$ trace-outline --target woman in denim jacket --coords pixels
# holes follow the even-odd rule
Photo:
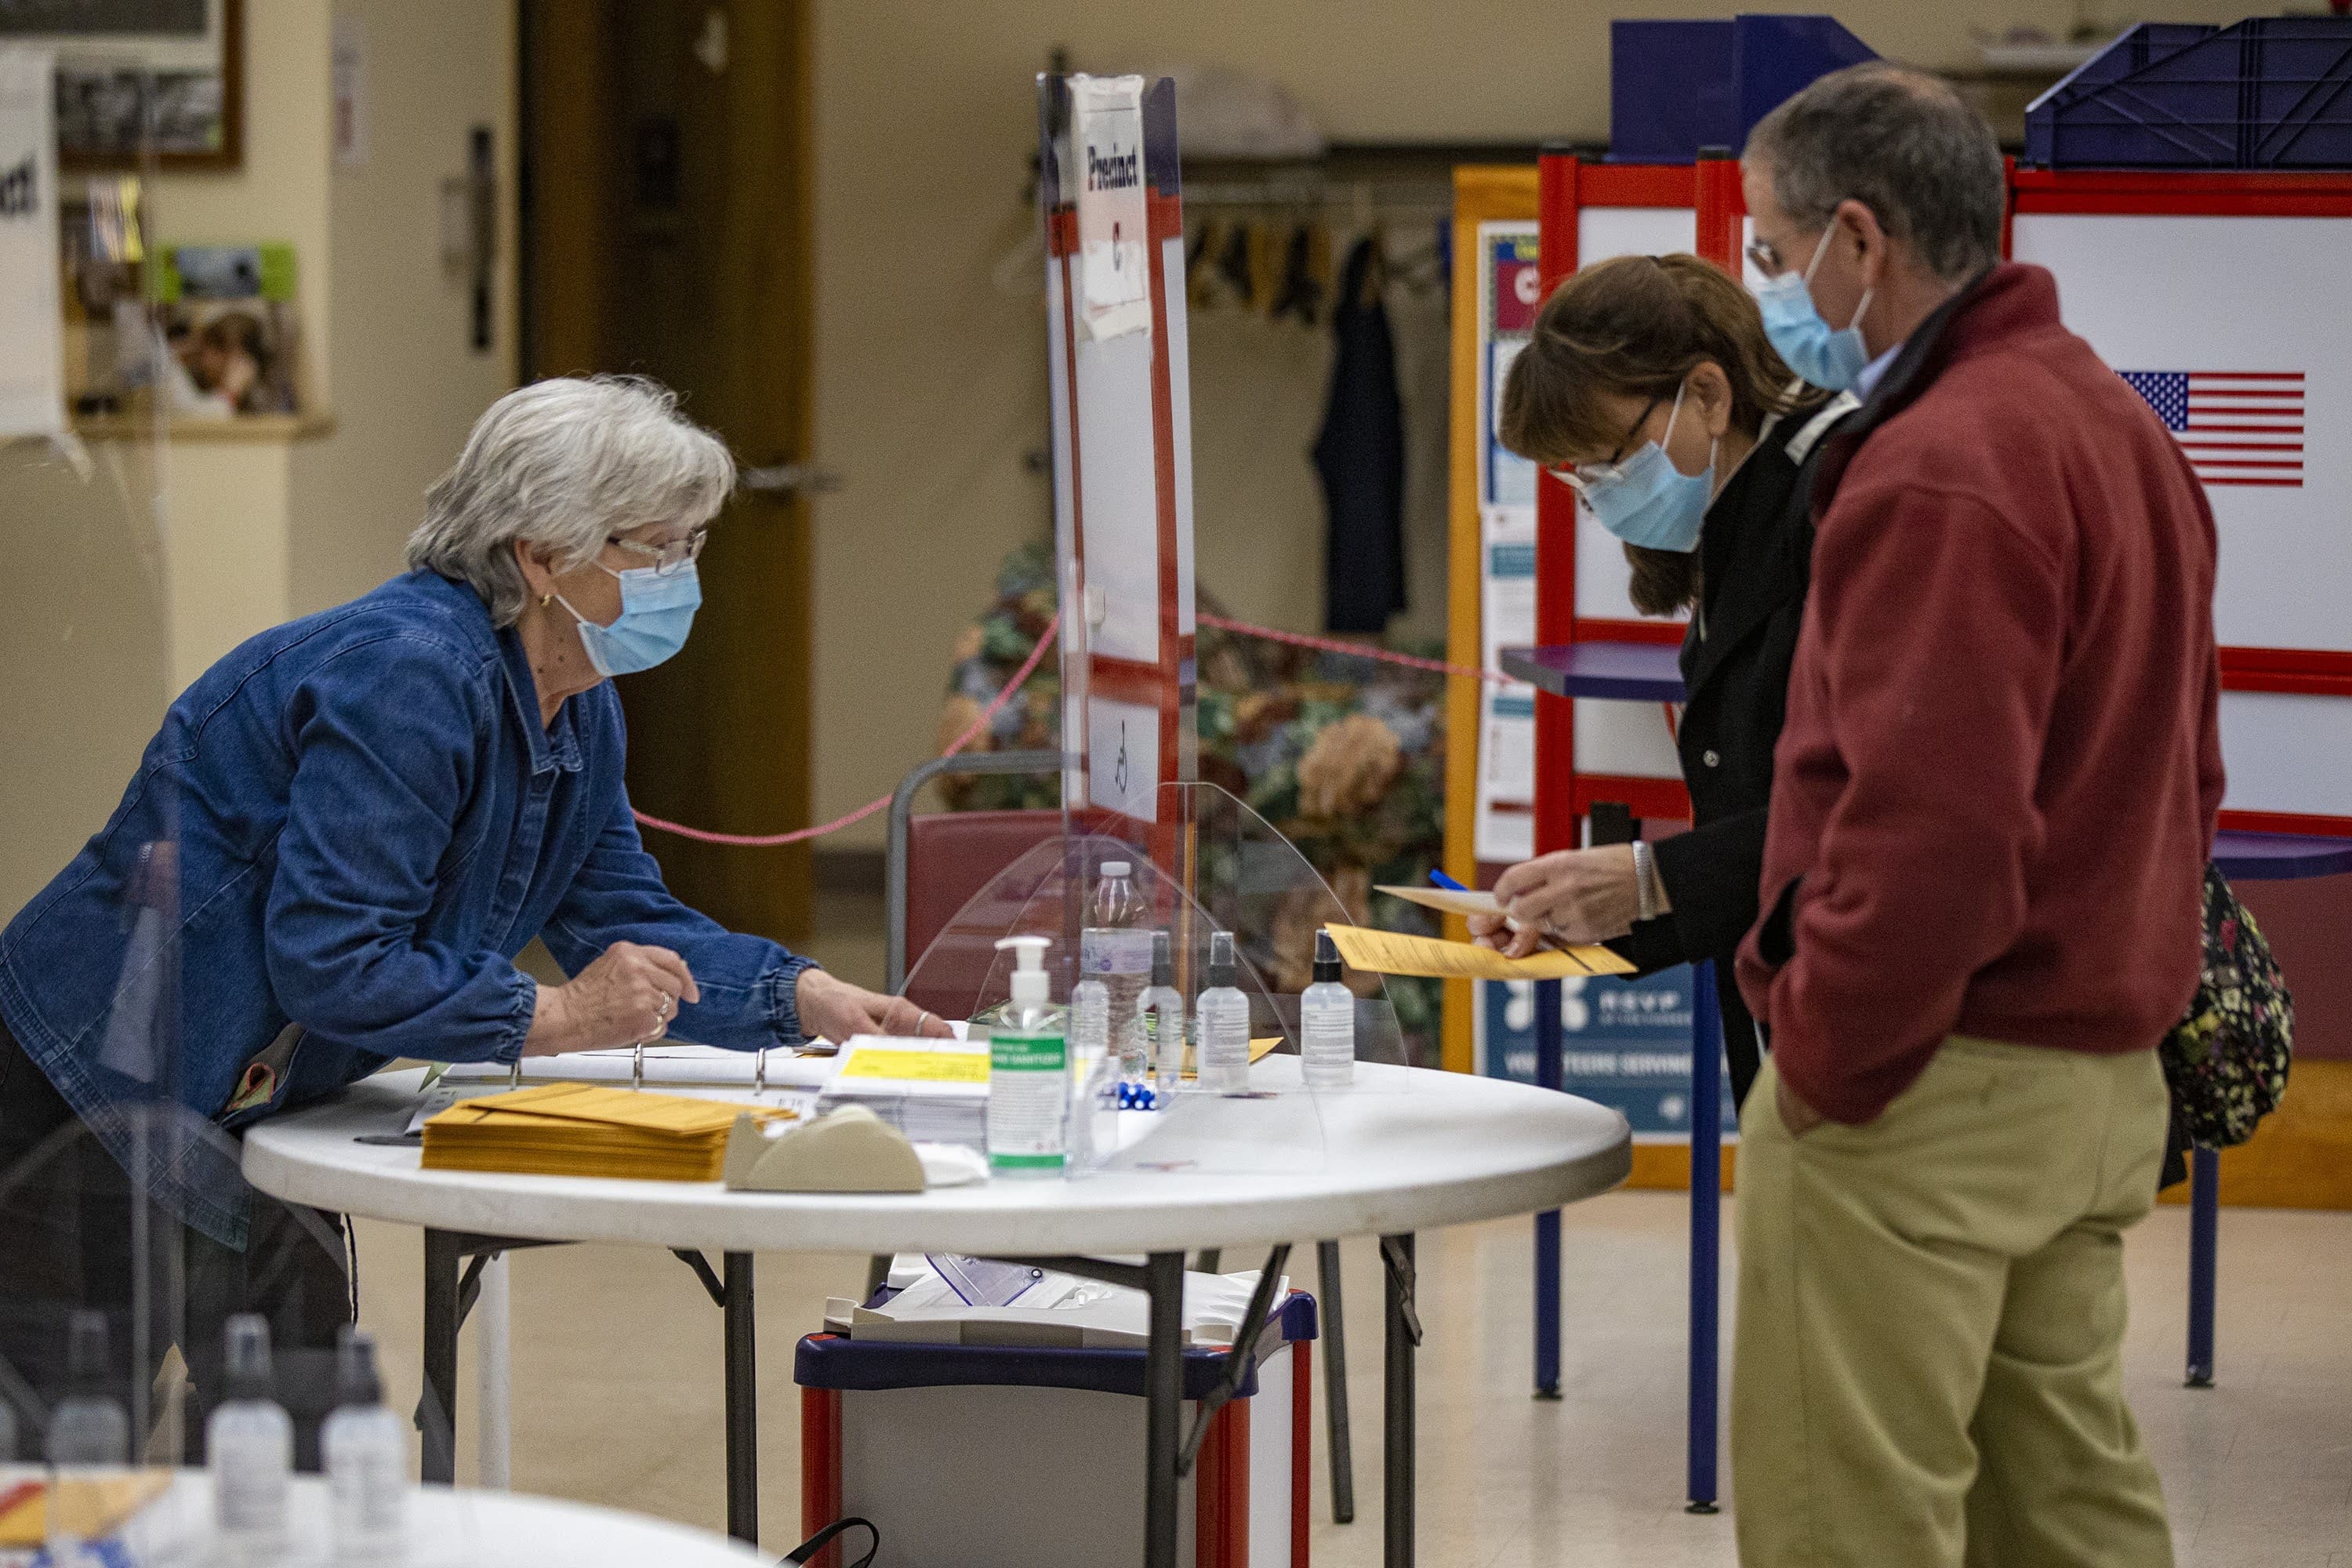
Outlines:
[[[639,380],[546,380],[504,396],[480,418],[455,468],[431,489],[404,574],[352,603],[268,630],[231,652],[178,697],[105,828],[0,933],[0,1354],[34,1388],[58,1384],[68,1308],[106,1310],[123,1349],[133,1302],[171,1294],[133,1289],[132,1207],[151,1204],[149,1279],[186,1269],[186,1324],[151,1318],[150,1346],[183,1342],[202,1407],[210,1403],[224,1315],[251,1310],[272,1320],[283,1360],[328,1348],[352,1301],[339,1220],[275,1205],[241,1182],[232,1133],[259,1117],[330,1094],[398,1058],[478,1063],[682,1036],[745,1051],[870,1030],[947,1032],[913,1006],[837,981],[772,941],[727,931],[672,898],[639,838],[625,787],[623,709],[608,678],[658,664],[682,645],[699,598],[695,559],[734,476],[719,439],[679,416],[667,390]],[[513,960],[537,936],[572,979],[540,984]],[[332,1384],[289,1370],[288,1390]]]

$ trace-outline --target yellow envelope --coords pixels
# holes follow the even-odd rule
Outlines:
[[[1352,967],[1385,974],[1444,978],[1508,980],[1542,980],[1633,973],[1635,966],[1602,946],[1582,946],[1546,949],[1522,959],[1511,959],[1493,950],[1468,943],[1343,925],[1331,925],[1328,928],[1344,960]]]

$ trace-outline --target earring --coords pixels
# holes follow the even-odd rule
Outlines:
[[[539,604],[541,608],[548,607],[552,602],[554,596],[551,594],[544,594],[540,597]]]

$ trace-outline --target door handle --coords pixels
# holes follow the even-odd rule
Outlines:
[[[742,488],[753,494],[774,498],[830,493],[842,488],[842,476],[836,471],[803,462],[792,462],[741,468],[738,478]]]

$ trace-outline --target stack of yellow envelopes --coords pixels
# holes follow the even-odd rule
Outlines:
[[[675,1181],[717,1181],[721,1173],[728,1134],[737,1117],[747,1113],[762,1121],[792,1118],[794,1111],[575,1083],[557,1083],[458,1101],[425,1121],[422,1164],[433,1169]]]

